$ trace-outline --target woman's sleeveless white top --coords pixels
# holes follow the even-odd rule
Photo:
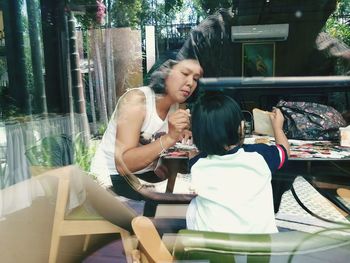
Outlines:
[[[97,180],[104,186],[107,187],[112,186],[110,175],[119,173],[116,168],[115,163],[115,145],[117,129],[117,114],[118,104],[115,110],[104,134],[102,139],[92,160],[90,172],[97,176]],[[167,116],[164,121],[158,116],[156,108],[156,95],[150,87],[145,86],[129,90],[127,93],[135,90],[139,90],[143,92],[145,96],[146,112],[145,119],[142,126],[139,141],[139,145],[144,145],[150,143],[158,138],[168,132],[168,115],[173,112],[178,108],[177,104],[172,106],[169,111]],[[154,170],[157,163],[157,159],[153,163],[141,170],[134,173],[138,174]],[[119,103],[126,93],[119,99]]]

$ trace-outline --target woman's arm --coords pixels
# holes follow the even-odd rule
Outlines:
[[[169,117],[169,133],[150,143],[145,145],[139,145],[139,140],[142,126],[145,119],[146,110],[145,103],[145,98],[143,94],[133,92],[133,94],[129,94],[121,101],[118,109],[117,130],[115,149],[115,161],[117,170],[122,174],[129,172],[134,172],[142,169],[146,167],[159,157],[159,154],[164,150],[168,149],[176,143],[184,129],[188,128],[189,122],[188,113],[183,110],[178,110]]]

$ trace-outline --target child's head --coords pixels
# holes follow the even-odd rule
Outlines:
[[[192,125],[192,134],[194,143],[200,151],[209,155],[222,155],[226,153],[228,147],[234,145],[241,144],[244,134],[242,125],[243,115],[239,106],[235,100],[223,94],[204,94],[194,106],[191,113]]]

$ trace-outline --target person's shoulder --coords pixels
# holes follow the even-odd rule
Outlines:
[[[190,164],[190,167],[193,168],[198,169],[199,167],[199,169],[204,165],[205,165],[209,162],[211,161],[206,154],[198,154],[200,155],[196,156],[196,161],[195,159],[194,163],[192,159],[192,164]]]
[[[269,145],[261,143],[256,143],[258,144],[245,144],[241,147],[243,148],[245,152],[258,152],[258,153],[262,151],[268,151],[272,149],[277,147],[274,145]]]
[[[117,107],[119,111],[124,111],[137,112],[141,113],[145,111],[146,97],[144,86],[140,88],[134,88],[129,90],[120,97]]]
[[[134,88],[127,91],[121,98],[122,101],[125,102],[137,102],[135,103],[145,102],[146,97],[146,93],[148,92],[149,87],[145,86],[145,87]]]

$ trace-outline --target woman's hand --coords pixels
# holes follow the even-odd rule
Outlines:
[[[181,142],[182,144],[191,145],[193,144],[192,137],[192,133],[191,131],[186,129],[187,130],[184,130],[181,136]]]
[[[189,130],[190,126],[190,114],[187,110],[179,109],[169,116],[168,125],[168,134],[175,142],[177,141],[181,141],[185,138],[188,139],[190,135],[191,135]]]

